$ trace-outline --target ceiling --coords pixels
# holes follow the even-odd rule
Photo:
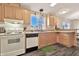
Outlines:
[[[40,8],[44,9],[44,13],[52,13],[50,14],[55,15],[61,18],[62,19],[79,19],[79,7],[78,9],[79,3],[57,3],[55,6],[51,7],[50,6],[51,3],[22,3],[21,6],[25,8],[31,9],[31,10],[39,12],[39,9],[42,9]],[[69,10],[67,11],[69,12],[62,14],[59,13],[65,10]]]
[[[49,11],[53,8],[50,7],[50,3],[28,3],[24,4],[25,3],[21,4],[22,6],[28,9],[32,9],[31,10],[39,12],[39,11],[41,8],[44,9],[44,13],[50,12]]]

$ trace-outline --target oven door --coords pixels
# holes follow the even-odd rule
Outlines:
[[[1,37],[1,55],[17,55],[21,54],[25,52],[25,37],[24,39],[23,35],[7,35],[9,36],[5,36]]]

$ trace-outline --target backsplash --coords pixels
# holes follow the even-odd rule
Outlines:
[[[5,20],[4,24],[5,22],[4,28],[5,26],[6,33],[16,33],[23,32],[24,28],[23,23],[23,21],[19,20],[7,19],[5,19]]]

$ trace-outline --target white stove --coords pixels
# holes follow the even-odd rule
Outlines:
[[[17,20],[18,21],[11,19],[4,19],[5,21],[5,25],[4,25],[6,32],[2,35],[0,35],[0,55],[7,56],[11,56],[9,55],[13,56],[18,55],[25,53],[25,34],[23,32],[23,21],[19,20],[21,21]]]
[[[12,56],[19,55],[25,53],[25,38],[23,34],[14,34],[12,35],[6,35],[0,36],[0,42],[1,46],[0,44],[1,51],[0,49],[0,55],[7,56]]]

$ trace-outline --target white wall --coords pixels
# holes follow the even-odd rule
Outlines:
[[[79,20],[77,19],[73,19],[75,20],[71,20],[71,28],[74,29],[79,29]]]

